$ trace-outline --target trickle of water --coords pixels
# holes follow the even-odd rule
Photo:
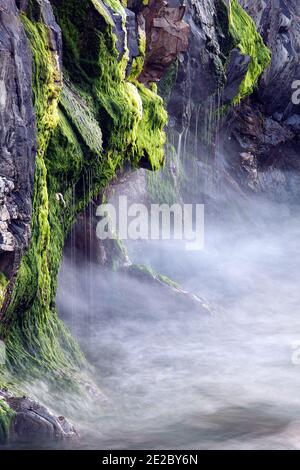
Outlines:
[[[184,131],[180,133],[179,132],[178,137],[177,154],[178,159],[180,162],[182,155],[182,139],[185,131]]]

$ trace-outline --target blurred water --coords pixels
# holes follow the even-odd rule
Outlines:
[[[182,283],[184,287],[204,297],[213,305],[215,313],[209,317],[197,311],[186,310],[140,281],[115,274],[104,274],[95,267],[77,270],[65,259],[60,276],[60,286],[58,300],[60,312],[79,339],[88,357],[95,367],[95,379],[108,399],[106,405],[91,417],[80,416],[82,439],[78,446],[84,448],[113,449],[142,448],[241,449],[300,448],[300,366],[298,360],[300,337],[300,297],[299,282],[300,260],[300,227],[298,214],[292,211],[270,208],[262,217],[243,225],[224,222],[218,226],[209,224],[206,228],[206,246],[202,253],[188,253],[180,243],[136,244],[129,247],[134,262],[150,264],[157,270]],[[90,283],[94,286],[92,303],[87,299],[86,290]]]

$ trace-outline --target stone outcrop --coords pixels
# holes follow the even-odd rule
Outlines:
[[[110,182],[117,177],[121,169],[145,167],[159,169],[164,161],[165,125],[168,119],[164,103],[155,88],[138,80],[145,63],[145,48],[146,20],[142,21],[139,1],[138,10],[125,8],[122,1],[58,0],[0,1],[0,55],[2,67],[0,73],[0,123],[1,127],[0,190],[0,253],[1,287],[0,337],[6,347],[6,363],[0,370],[0,389],[7,387],[7,376],[14,378],[15,374],[47,380],[64,389],[74,380],[81,390],[83,382],[76,375],[88,374],[87,363],[76,341],[58,318],[56,307],[57,278],[65,243],[75,221],[96,195],[102,195]],[[49,416],[47,410],[28,399],[16,399],[7,396],[0,404],[0,430],[6,426],[9,418],[15,413],[14,434],[18,437],[32,428],[37,433],[60,438],[72,431],[64,421]],[[168,7],[160,1],[157,13],[159,35],[163,42],[162,54],[166,56],[164,67],[169,66],[181,49],[187,46],[188,27],[182,20],[184,9],[180,6]],[[104,265],[110,263],[105,253],[100,253]],[[176,46],[169,40],[175,34],[177,38]],[[181,27],[185,32],[181,38]]]
[[[215,93],[225,82],[225,76],[224,63],[226,59],[224,54],[225,50],[226,20],[226,13],[219,9],[219,3],[211,0],[196,1],[188,0],[186,3],[186,11],[185,20],[188,24],[190,28],[189,46],[187,51],[181,55],[178,66],[178,71],[169,101],[168,108],[171,121],[179,131],[190,126],[194,128],[198,120],[197,115],[199,107],[205,108],[207,99]],[[204,120],[204,112],[200,118],[200,122]]]
[[[147,40],[146,47],[146,55],[144,67],[139,79],[143,83],[158,82],[171,64],[175,61],[179,54],[187,51],[188,47],[190,28],[188,24],[184,21],[185,9],[180,0],[175,0],[167,2],[164,0],[150,0],[147,5],[142,10],[140,17],[145,25],[145,31]]]
[[[8,445],[18,442],[29,443],[37,442],[40,444],[44,443],[48,445],[52,442],[59,441],[74,440],[78,438],[78,434],[73,425],[69,423],[64,416],[54,416],[48,409],[37,402],[27,397],[14,397],[8,393],[0,390],[0,399],[8,406],[11,411],[11,415],[9,429],[7,429],[8,439]]]
[[[29,1],[10,1],[0,3],[0,25],[1,33],[0,52],[3,65],[0,80],[1,99],[0,104],[0,137],[2,142],[0,152],[0,268],[7,278],[12,278],[16,274],[21,257],[28,247],[31,234],[35,159],[37,150],[36,121],[32,98],[32,51],[20,17],[20,11],[26,15],[29,10]],[[158,81],[169,66],[177,57],[179,53],[183,52],[188,48],[189,27],[183,19],[185,8],[180,1],[173,0],[168,3],[161,0],[151,0],[148,6],[143,6],[142,2],[128,2],[130,8],[124,9],[126,15],[125,32],[122,15],[114,10],[103,2],[99,0],[100,15],[96,10],[89,17],[95,28],[102,23],[103,14],[112,25],[120,60],[127,49],[129,54],[126,72],[129,77],[136,61],[140,60],[141,54],[145,52],[145,62],[139,78],[141,82]],[[59,8],[60,2],[44,0],[35,0],[34,7],[30,10],[34,20],[39,21],[46,27],[49,38],[49,45],[58,73],[55,78],[57,88],[61,87],[62,54],[63,42],[60,28],[54,16],[52,6]],[[83,113],[76,104],[79,100],[76,90],[66,86],[63,92],[62,106],[66,107],[68,103],[68,90],[72,90],[74,113],[74,118],[78,132],[83,132],[85,128],[90,128],[93,135],[100,136],[100,146],[97,151],[102,151],[101,129],[97,126],[86,125],[82,126],[81,120],[89,117],[89,124],[94,119],[87,113]],[[76,118],[77,107],[82,116]],[[142,40],[147,45],[143,52]],[[90,67],[85,60],[83,67]],[[68,62],[68,52],[64,55]]]
[[[36,121],[32,98],[33,89],[32,76],[32,52],[20,16],[20,11],[26,12],[28,5],[27,1],[17,2],[10,0],[0,5],[0,28],[1,32],[0,51],[2,67],[0,85],[1,90],[0,117],[0,136],[1,142],[0,159],[0,269],[10,279],[15,273],[22,255],[27,248],[31,237],[31,228],[35,159],[37,148]],[[37,0],[34,13],[37,20],[41,20],[48,30],[49,36],[49,43],[54,60],[57,64],[57,70],[61,71],[62,44],[61,31],[55,19],[51,5],[48,0]],[[58,73],[56,80],[60,81],[61,77]]]
[[[180,57],[177,70],[173,77],[172,91],[167,93],[169,116],[169,135],[180,159],[185,158],[185,165],[198,182],[189,198],[204,197],[205,201],[213,197],[214,178],[222,182],[224,193],[231,185],[233,193],[237,190],[247,195],[253,192],[283,201],[299,199],[299,138],[300,116],[299,105],[292,104],[293,84],[300,76],[298,56],[300,48],[299,5],[297,1],[239,0],[240,4],[254,20],[258,31],[272,54],[271,64],[261,76],[249,97],[231,107],[249,67],[250,57],[244,54],[235,46],[228,22],[228,14],[222,6],[222,2],[211,0],[198,1],[187,1],[185,19],[191,29],[188,51]],[[250,174],[246,169],[247,164],[241,155],[246,153],[253,155]],[[212,181],[205,190],[206,180]],[[191,192],[191,183],[186,191]]]
[[[0,79],[0,136],[1,142],[0,159],[0,269],[9,277],[13,276],[22,254],[27,249],[31,234],[31,226],[36,145],[35,116],[32,100],[32,52],[19,13],[28,11],[29,1],[0,0],[0,28],[1,32],[0,55],[2,65]],[[182,19],[185,10],[183,6],[169,7],[162,1],[151,2],[151,9],[144,7],[144,14],[140,14],[142,5],[139,1],[139,26],[137,20],[137,14],[129,9],[125,9],[126,15],[127,43],[125,45],[125,34],[122,23],[122,16],[100,1],[99,3],[110,19],[117,39],[117,47],[121,58],[127,47],[129,51],[127,72],[129,76],[133,60],[141,54],[139,31],[146,28],[148,36],[147,41],[147,63],[141,76],[141,81],[157,80],[163,72],[175,59],[179,53],[187,48],[188,34],[188,26]],[[62,57],[62,40],[60,28],[54,16],[51,4],[48,0],[35,0],[33,14],[37,20],[41,20],[48,30],[51,49],[60,70]],[[158,36],[162,42],[159,46],[157,40]]]
[[[300,6],[297,0],[279,1],[263,0],[241,0],[241,4],[254,20],[265,42],[272,53],[271,65],[262,76],[259,86],[248,100],[232,110],[225,123],[223,137],[225,154],[231,169],[231,174],[235,176],[242,188],[265,194],[273,199],[288,201],[299,200],[300,194],[299,186],[300,178],[299,128],[300,118],[300,107],[292,103],[293,83],[300,78],[299,54],[300,50],[300,28],[299,24]],[[248,180],[244,178],[243,164],[239,154],[249,152],[255,157],[256,173],[256,180],[249,185]]]
[[[293,81],[300,79],[300,66],[299,62],[300,40],[300,26],[299,22],[300,8],[298,0],[278,0],[274,1],[268,0],[253,0],[249,1],[241,0],[241,3],[253,18],[266,43],[272,52],[272,58],[271,65],[263,76],[257,93],[257,97],[263,104],[265,112],[272,116],[279,122],[285,122],[294,115],[299,115],[299,108],[293,105],[291,98]],[[289,124],[292,128],[294,126],[289,120]]]
[[[226,83],[222,91],[222,104],[230,106],[234,99],[237,95],[239,91],[242,82],[248,69],[250,62],[250,58],[248,55],[244,55],[236,48],[231,51],[228,62],[226,66]]]
[[[272,52],[272,62],[259,81],[254,80],[246,94],[239,91],[254,58],[239,47],[240,37],[235,37],[228,13],[229,1],[209,0],[148,0],[129,0],[126,8],[117,0],[113,2],[79,0],[0,0],[0,270],[3,275],[0,294],[6,299],[0,317],[0,338],[4,339],[7,347],[7,366],[13,374],[17,370],[39,376],[41,371],[55,375],[63,382],[85,363],[78,347],[58,319],[55,306],[57,276],[66,239],[77,218],[80,235],[77,241],[86,258],[96,245],[94,220],[88,214],[80,215],[94,196],[100,193],[128,167],[158,169],[164,162],[165,125],[167,118],[163,102],[150,82],[160,82],[169,115],[168,125],[170,164],[166,166],[171,175],[166,193],[175,188],[185,200],[213,199],[216,186],[226,202],[254,193],[266,193],[274,199],[298,201],[300,196],[299,109],[291,100],[293,81],[299,79],[300,28],[299,24],[300,8],[298,0],[234,0],[235,7],[242,5],[253,19],[264,41]],[[19,439],[27,432],[53,439],[75,436],[77,432],[62,418],[56,418],[43,407],[27,398],[16,398],[2,393],[0,407],[0,428],[6,411],[12,420],[12,435]],[[113,267],[116,257],[128,275],[144,279],[185,300],[187,294],[160,277],[134,267],[120,246],[113,244],[97,247],[101,267]],[[0,372],[1,389],[7,377]],[[233,199],[228,198],[228,187],[232,189]],[[257,33],[251,21],[250,30]],[[62,69],[66,72],[63,84]],[[18,270],[22,257],[22,269]]]
[[[32,64],[30,48],[21,22],[15,0],[0,0],[0,60],[1,64],[0,77],[0,268],[8,274],[13,263],[14,253],[25,249],[28,245],[30,234],[30,225],[31,219],[35,152],[36,148],[35,119],[32,101]]]

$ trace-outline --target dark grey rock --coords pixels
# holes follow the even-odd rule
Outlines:
[[[255,21],[258,30],[272,53],[271,65],[262,76],[253,94],[220,118],[217,111],[221,104],[230,105],[237,92],[249,65],[249,58],[241,55],[237,49],[231,50],[233,45],[228,32],[228,26],[224,9],[220,8],[221,3],[215,0],[187,1],[186,20],[191,28],[191,32],[188,51],[180,57],[177,76],[168,104],[170,140],[176,144],[180,159],[185,158],[184,164],[189,172],[187,161],[191,158],[203,159],[207,170],[211,167],[210,179],[215,177],[214,163],[218,159],[218,179],[234,185],[237,190],[247,194],[252,191],[261,192],[277,199],[284,195],[285,200],[299,198],[300,192],[294,190],[298,186],[290,181],[293,174],[293,181],[299,177],[299,137],[300,107],[292,103],[292,83],[300,78],[299,56],[300,52],[300,27],[299,23],[300,5],[298,0],[240,0],[241,4]],[[251,153],[255,157],[257,175],[256,184],[249,184],[249,173],[242,167],[240,153]],[[193,198],[201,193],[202,177],[198,174],[199,188],[195,189]],[[281,190],[272,191],[276,185],[281,186]],[[192,179],[192,175],[188,174],[188,178]]]
[[[197,119],[197,110],[201,104],[204,108],[208,97],[216,93],[220,86],[225,83],[225,71],[224,66],[225,58],[222,53],[222,47],[221,40],[224,36],[219,20],[218,2],[211,0],[188,0],[186,3],[186,11],[185,20],[190,27],[190,34],[188,51],[180,56],[177,79],[170,98],[168,108],[173,124],[179,131],[189,126],[193,128]]]
[[[137,58],[140,54],[139,47],[138,28],[136,16],[134,12],[126,8],[126,19],[127,41],[127,45],[129,53],[129,59],[127,69],[127,73],[129,74],[133,60],[136,56]]]
[[[18,7],[25,12],[28,7],[28,1],[22,1],[16,2],[12,0],[4,1],[0,0],[0,59],[1,63],[0,80],[0,223],[0,268],[9,276],[13,275],[21,255],[27,247],[31,236],[30,228],[31,224],[36,141],[35,116],[32,101],[32,53],[23,26],[20,20]],[[62,41],[60,28],[55,20],[50,2],[46,0],[36,0],[34,14],[48,27],[49,33],[51,50],[57,62],[58,70],[62,68]]]
[[[241,4],[254,20],[266,44],[272,52],[271,66],[265,71],[253,96],[231,112],[227,120],[226,127],[223,137],[225,148],[226,157],[231,167],[231,175],[237,174],[235,165],[238,160],[238,155],[241,151],[252,152],[256,156],[259,178],[259,190],[273,198],[294,201],[299,199],[300,193],[293,181],[299,181],[300,157],[299,143],[300,115],[299,106],[292,103],[293,82],[300,79],[300,66],[299,62],[300,44],[300,26],[299,22],[300,6],[298,0],[240,0]],[[245,182],[239,178],[239,184],[243,187]]]
[[[258,95],[261,101],[263,101],[266,112],[271,115],[277,112],[285,114],[285,119],[297,112],[297,106],[292,106],[292,84],[295,80],[300,79],[300,65],[299,61],[300,45],[300,25],[299,21],[300,9],[300,5],[298,0],[280,0],[275,1],[271,0],[253,0],[249,1],[241,0],[241,3],[255,21],[258,29],[261,33],[266,43],[272,52],[272,58],[271,65],[265,73],[260,84]]]
[[[249,66],[250,61],[250,57],[244,55],[237,49],[233,49],[231,52],[228,64],[226,68],[226,78],[227,76],[226,84],[223,90],[222,95],[222,102],[225,104],[230,104],[237,95],[239,91],[241,83],[242,83]]]

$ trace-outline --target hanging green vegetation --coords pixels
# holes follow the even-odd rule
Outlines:
[[[118,170],[126,164],[136,167],[143,165],[153,169],[159,168],[164,160],[165,126],[167,117],[162,98],[158,97],[156,87],[149,89],[136,81],[143,63],[145,50],[145,38],[140,35],[140,56],[136,58],[128,78],[126,74],[129,55],[127,48],[124,5],[118,0],[108,0],[104,3],[93,0],[54,0],[55,13],[62,29],[64,49],[64,70],[65,82],[63,86],[57,56],[53,50],[50,39],[50,31],[38,13],[38,2],[31,0],[28,15],[22,14],[22,21],[31,47],[33,59],[33,101],[36,113],[37,147],[33,204],[32,237],[29,249],[22,259],[12,294],[11,300],[0,327],[0,337],[5,339],[7,354],[7,369],[12,373],[18,373],[18,379],[29,376],[49,378],[59,386],[73,385],[76,373],[85,366],[85,360],[76,342],[58,317],[55,303],[58,273],[66,238],[79,212],[83,210],[91,199],[105,189]],[[124,33],[124,45],[119,46],[110,9],[121,15]],[[1,384],[6,384],[2,374]]]
[[[242,54],[250,57],[250,63],[245,77],[240,87],[239,94],[233,99],[233,104],[237,104],[244,98],[252,94],[257,84],[260,77],[269,65],[271,58],[271,53],[264,43],[262,38],[256,28],[256,26],[253,20],[241,6],[237,0],[230,0],[229,15],[229,31],[233,38],[235,47],[239,48]]]

